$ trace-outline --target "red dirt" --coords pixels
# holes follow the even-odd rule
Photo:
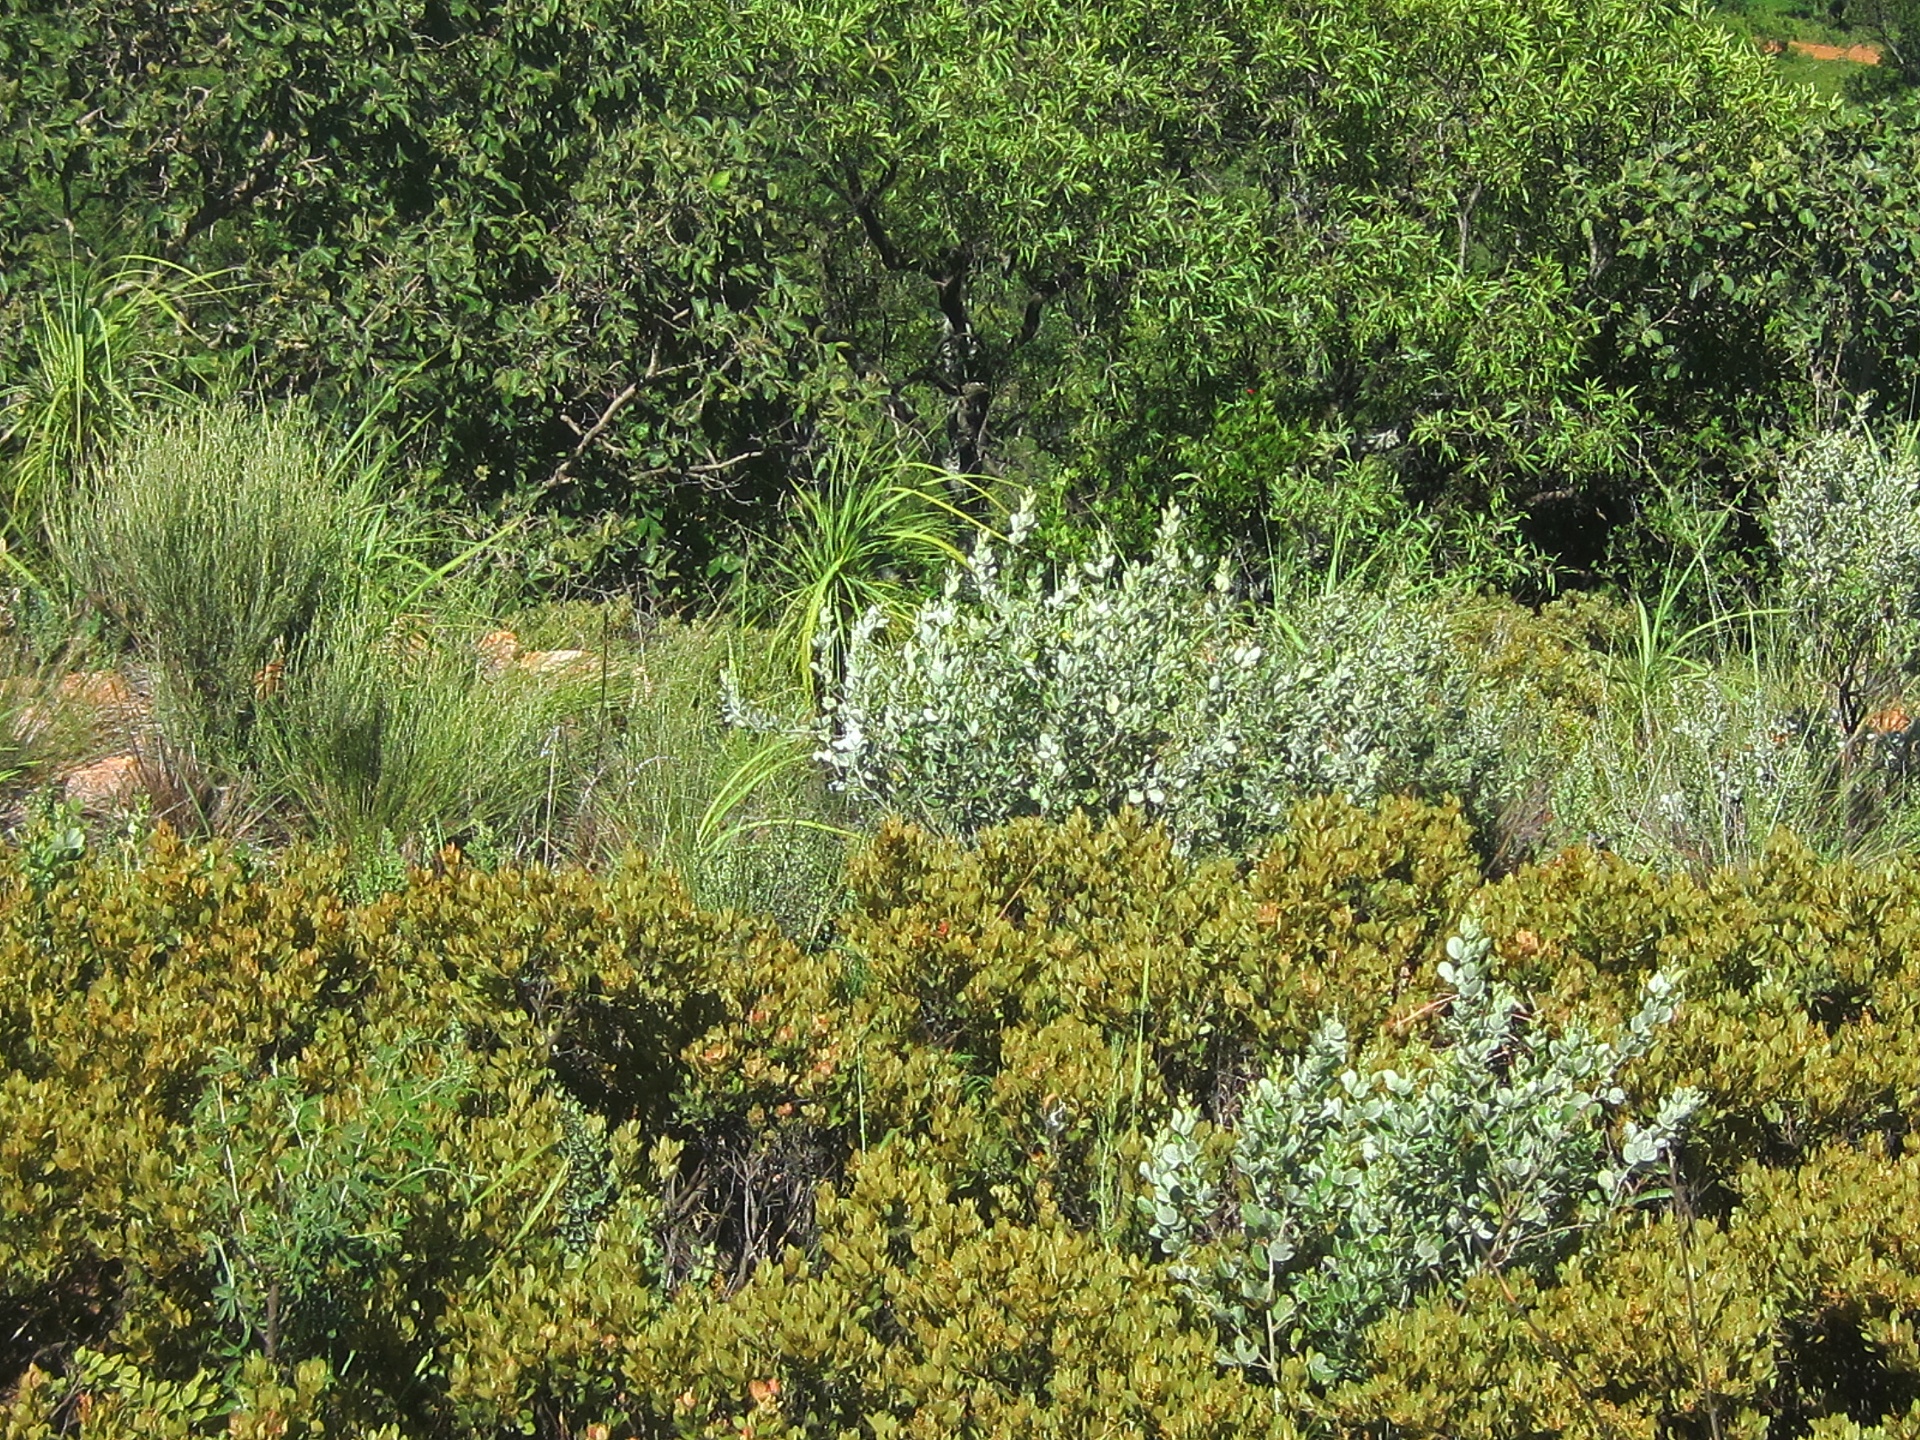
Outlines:
[[[1832,61],[1844,61],[1867,65],[1881,64],[1881,52],[1873,45],[1859,44],[1845,47],[1795,40],[1783,42],[1776,40],[1764,40],[1759,43],[1764,52],[1775,55],[1786,49],[1815,60]]]

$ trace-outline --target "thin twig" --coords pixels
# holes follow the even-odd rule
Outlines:
[[[564,483],[570,475],[573,468],[592,444],[607,428],[618,413],[638,394],[640,382],[631,383],[611,400],[596,420],[580,437],[572,452],[561,463],[542,485],[542,490],[552,490]]]
[[[1612,1435],[1618,1440],[1625,1440],[1619,1429],[1601,1414],[1580,1378],[1571,1358],[1560,1344],[1535,1319],[1530,1309],[1522,1304],[1499,1269],[1488,1266],[1488,1272],[1495,1281],[1511,1311],[1524,1323],[1538,1344],[1550,1355],[1567,1379],[1578,1403],[1587,1413],[1597,1432]]]
[[[1723,1429],[1717,1403],[1709,1386],[1696,1294],[1692,1247],[1693,1212],[1682,1182],[1675,1149],[1669,1148],[1668,1158],[1674,1208],[1680,1220],[1680,1243],[1691,1339],[1695,1354],[1696,1377],[1702,1404],[1706,1411],[1712,1440],[1723,1440]]]

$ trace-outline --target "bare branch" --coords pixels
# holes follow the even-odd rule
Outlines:
[[[573,450],[540,487],[542,491],[552,490],[565,482],[573,468],[596,439],[604,432],[615,417],[638,393],[640,382],[633,382],[611,400],[594,423],[580,437]]]
[[[557,488],[569,478],[574,468],[589,448],[607,429],[619,412],[637,396],[642,386],[649,384],[663,375],[691,367],[679,366],[663,372],[659,364],[659,342],[655,341],[645,374],[612,398],[592,425],[583,432],[571,418],[563,413],[562,420],[579,438],[572,451],[538,489],[542,493]]]

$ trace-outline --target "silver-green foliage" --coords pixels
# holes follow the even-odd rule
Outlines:
[[[1407,1071],[1354,1069],[1348,1034],[1336,1019],[1325,1022],[1298,1059],[1257,1082],[1243,1102],[1227,1152],[1205,1145],[1196,1113],[1178,1111],[1154,1139],[1141,1166],[1149,1231],[1179,1280],[1210,1310],[1221,1330],[1223,1361],[1275,1375],[1287,1356],[1299,1356],[1322,1381],[1357,1372],[1359,1339],[1366,1326],[1430,1286],[1451,1284],[1478,1270],[1549,1264],[1566,1252],[1579,1230],[1632,1201],[1639,1180],[1665,1159],[1700,1100],[1696,1093],[1678,1090],[1647,1125],[1626,1124],[1624,1145],[1614,1154],[1606,1141],[1606,1116],[1624,1100],[1615,1078],[1675,1013],[1678,991],[1664,974],[1651,977],[1642,1007],[1610,1041],[1573,1026],[1549,1038],[1530,1031],[1517,995],[1486,977],[1488,942],[1469,921],[1450,942],[1441,977],[1457,989],[1433,1054]]]
[[[1769,533],[1780,559],[1783,599],[1842,680],[1861,680],[1860,669],[1885,661],[1905,661],[1920,637],[1920,471],[1910,448],[1884,447],[1858,428],[1824,434],[1811,441],[1784,467],[1766,517]]]
[[[1270,610],[1235,601],[1225,571],[1183,545],[1178,511],[1169,512],[1152,555],[1129,565],[1111,556],[1049,576],[1022,552],[1025,518],[1016,516],[1009,550],[982,543],[939,598],[920,607],[905,645],[890,645],[876,614],[856,629],[840,692],[830,700],[822,756],[842,789],[872,808],[911,811],[966,832],[1027,813],[1060,819],[1079,807],[1098,812],[1134,803],[1165,822],[1185,846],[1243,846],[1279,829],[1292,802],[1304,793],[1340,791],[1362,801],[1405,789],[1431,795],[1477,792],[1491,777],[1498,754],[1497,710],[1448,636],[1444,615],[1416,598],[1335,590]]]

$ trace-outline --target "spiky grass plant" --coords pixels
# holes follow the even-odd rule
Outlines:
[[[283,686],[261,702],[254,746],[263,784],[295,810],[308,828],[364,857],[396,844],[422,850],[450,840],[484,840],[525,858],[554,859],[556,826],[574,812],[588,776],[575,746],[596,697],[586,682],[518,674],[484,676],[469,634],[435,626],[430,619],[396,618],[371,601],[350,608],[315,630],[288,662]]]
[[[65,575],[120,629],[154,672],[160,717],[174,741],[237,758],[254,708],[256,679],[271,662],[296,647],[323,612],[358,583],[351,560],[367,551],[362,532],[377,512],[361,482],[341,467],[307,419],[236,405],[205,405],[144,419],[74,493],[49,512],[52,552]]]
[[[114,265],[74,266],[40,300],[22,378],[0,391],[0,463],[4,464],[6,538],[13,547],[35,547],[47,505],[76,474],[102,457],[141,417],[187,400],[190,390],[188,306],[194,301],[221,292],[223,276],[196,273],[165,261],[133,256]]]
[[[838,677],[853,626],[870,609],[904,617],[921,585],[948,564],[964,562],[960,537],[983,526],[942,490],[953,485],[985,499],[987,492],[974,481],[904,460],[888,440],[846,440],[827,448],[811,484],[796,487],[789,524],[768,556],[763,577],[750,587],[749,609],[774,620],[776,634],[808,699],[813,698],[817,676]]]

